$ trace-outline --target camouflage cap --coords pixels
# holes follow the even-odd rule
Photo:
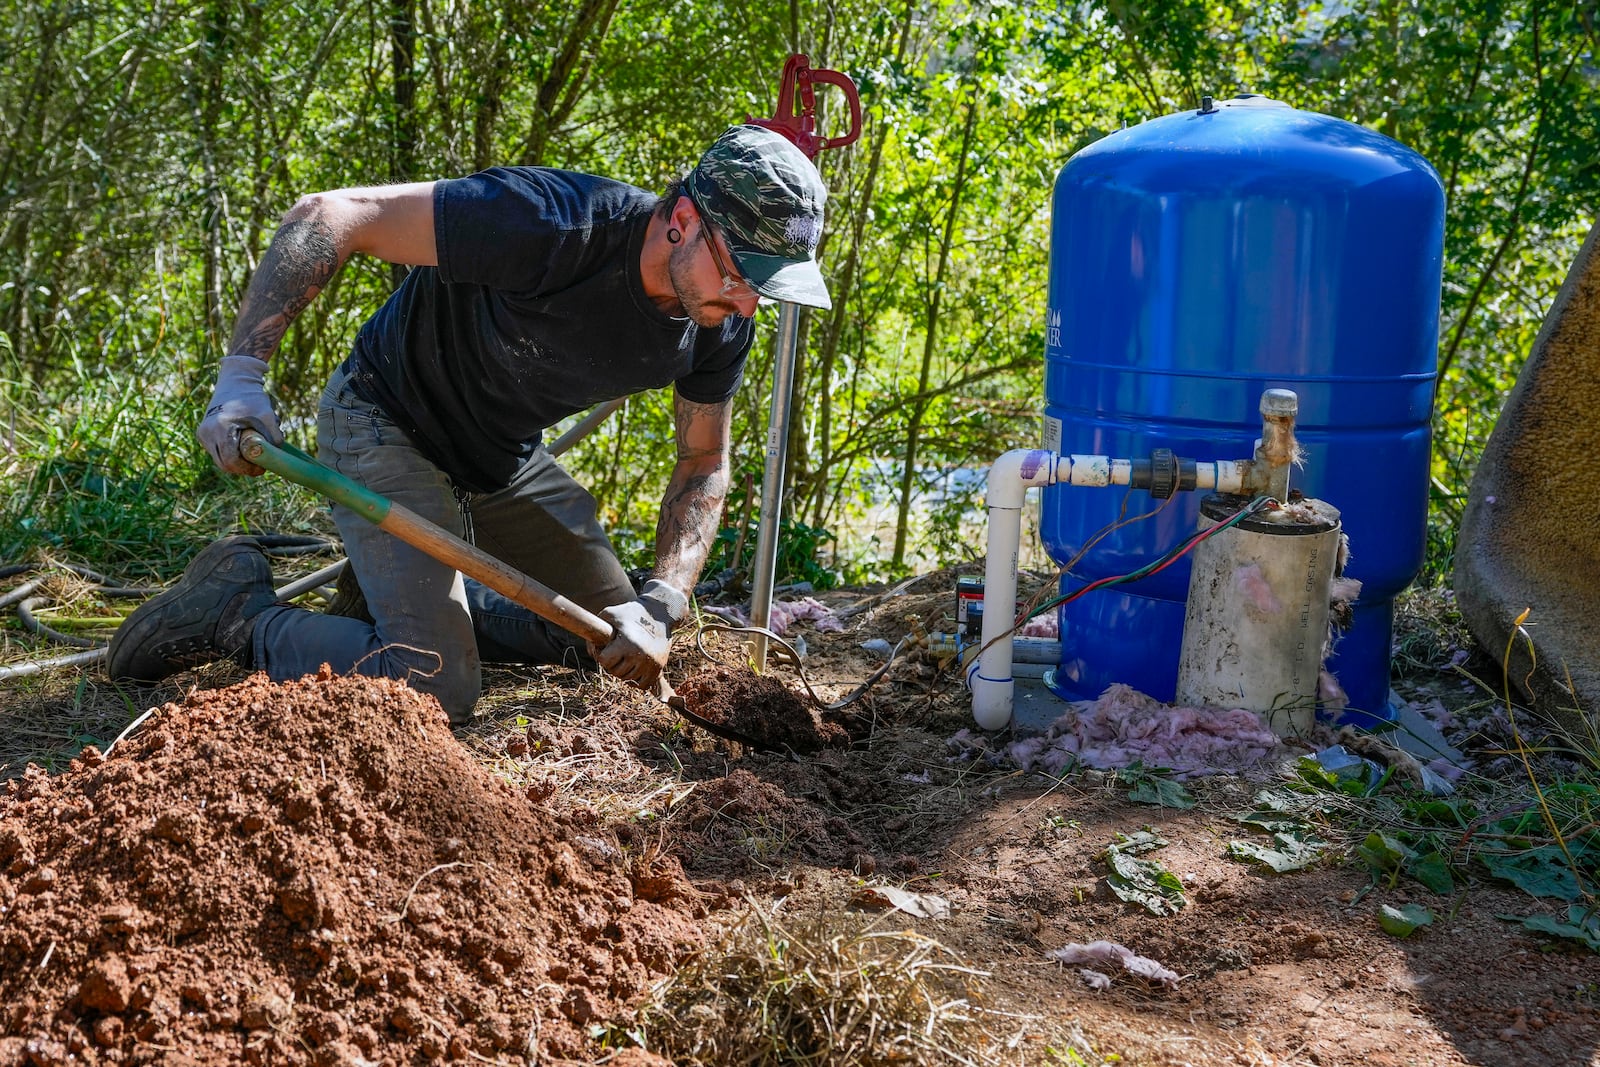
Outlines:
[[[730,128],[709,148],[685,180],[684,189],[699,211],[720,229],[734,257],[739,274],[762,296],[825,309],[832,305],[814,255],[822,230],[826,192],[812,162],[783,135],[759,126],[741,125]]]

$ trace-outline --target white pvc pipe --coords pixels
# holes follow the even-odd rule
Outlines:
[[[973,695],[973,713],[979,726],[989,731],[1004,728],[1012,717],[1014,698],[1013,656],[1010,633],[1013,628],[1022,506],[1029,488],[1071,479],[1075,458],[1087,461],[1076,465],[1090,484],[1112,485],[1114,462],[1102,457],[1063,457],[1045,450],[1014,450],[999,457],[990,468],[987,485],[988,527],[984,594],[985,606],[980,638],[980,653],[968,669],[967,684]]]
[[[1013,646],[1009,635],[1013,629],[1022,508],[1028,488],[1060,484],[1093,487],[1130,484],[1133,461],[1093,455],[1062,455],[1046,450],[1018,450],[1005,453],[990,468],[987,484],[988,529],[984,598],[986,604],[980,638],[980,653],[967,670],[966,684],[973,695],[973,713],[981,729],[998,730],[1010,723],[1014,704]],[[1195,489],[1241,494],[1252,467],[1250,460],[1195,463]]]
[[[27,662],[0,668],[0,680],[5,680],[32,675],[54,668],[88,666],[98,662],[108,656],[108,647],[98,647],[86,651]]]
[[[984,598],[989,609],[984,612],[980,640],[980,654],[968,669],[967,684],[973,695],[973,712],[979,727],[988,730],[1002,729],[1011,720],[1014,698],[1013,657],[1010,637],[1016,592],[1021,509],[991,505],[988,510],[989,540],[985,579]]]

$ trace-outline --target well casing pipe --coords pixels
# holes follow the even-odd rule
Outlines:
[[[773,372],[773,384],[759,517],[758,536],[753,566],[750,618],[752,627],[769,627],[775,577],[779,527],[784,493],[788,429],[791,411],[793,381],[801,306],[785,301],[780,306]],[[758,673],[764,670],[768,645],[766,634],[758,632],[751,634],[753,667]]]

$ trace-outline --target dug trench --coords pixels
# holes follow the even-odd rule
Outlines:
[[[1227,857],[1229,841],[1249,833],[1232,820],[1282,768],[1190,781],[1199,804],[1188,811],[1133,803],[1122,777],[1081,769],[1051,780],[948,743],[971,720],[959,684],[927,657],[904,656],[883,683],[850,708],[819,715],[784,686],[755,685],[678,647],[672,673],[699,711],[781,743],[762,753],[701,733],[642,692],[562,669],[495,672],[477,724],[452,734],[434,704],[397,685],[322,677],[276,686],[223,667],[185,678],[152,718],[104,757],[89,748],[55,775],[32,769],[9,784],[0,812],[0,1063],[174,1063],[651,1062],[719,1062],[698,1037],[745,1026],[803,983],[772,982],[760,993],[681,989],[685,974],[734,974],[717,957],[729,928],[757,915],[767,956],[800,937],[932,938],[961,984],[938,1002],[960,1017],[943,1045],[888,1044],[811,1062],[1264,1064],[1593,1065],[1600,1047],[1600,969],[1593,954],[1551,944],[1498,917],[1539,908],[1513,889],[1477,882],[1441,899],[1404,880],[1377,881],[1338,848],[1308,869],[1280,876]],[[883,662],[861,646],[939,619],[953,578],[944,574],[927,596],[874,594],[840,634],[806,631],[810,677],[833,698]],[[1182,881],[1182,904],[1158,916],[1109,892],[1105,848],[1148,827],[1165,843],[1153,855]],[[1094,984],[1051,951],[1101,941],[1127,947],[1178,976],[1162,982],[1103,965]],[[1427,902],[1440,918],[1404,942],[1378,928],[1379,906]],[[844,615],[862,593],[827,598]]]

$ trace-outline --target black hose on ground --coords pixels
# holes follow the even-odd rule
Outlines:
[[[50,597],[38,594],[52,575],[67,572],[89,583],[89,591],[104,598],[145,598],[161,592],[162,586],[115,586],[101,573],[79,565],[61,562],[46,563],[0,564],[0,581],[25,576],[31,577],[0,595],[0,610],[15,607],[20,621],[24,628],[55,643],[78,648],[100,649],[108,645],[107,641],[65,633],[50,626],[39,618],[38,612],[52,601]],[[339,543],[323,537],[292,534],[260,534],[254,538],[270,556],[296,557],[341,551]],[[114,617],[106,619],[108,624],[118,621]]]

